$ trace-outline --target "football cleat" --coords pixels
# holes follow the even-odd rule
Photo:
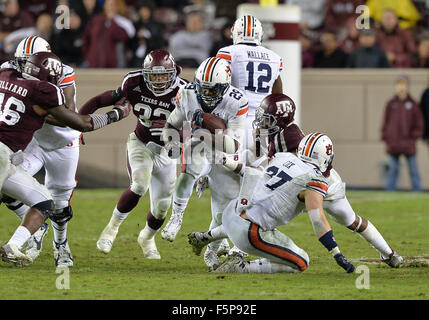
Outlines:
[[[241,250],[235,246],[229,250],[228,255],[239,254],[243,258],[247,257],[248,255],[247,253]]]
[[[18,267],[22,267],[27,266],[32,264],[32,259],[20,251],[17,245],[13,244],[7,244],[1,247],[0,248],[0,255],[3,261],[6,262],[11,263]]]
[[[44,223],[29,239],[24,253],[34,261],[39,255],[42,249],[43,240],[47,233],[50,226],[46,223]]]
[[[102,232],[98,240],[96,245],[98,250],[106,254],[110,252],[112,248],[113,244],[114,241],[118,232],[118,229],[114,229],[109,223]]]
[[[143,252],[145,258],[150,259],[161,259],[161,257],[157,249],[154,237],[155,236],[149,237],[146,234],[145,229],[142,229],[139,235],[137,240]]]
[[[217,251],[217,255],[218,257],[227,256],[230,250],[231,249],[227,239],[223,239]]]
[[[54,241],[53,240],[54,257],[55,263],[57,267],[73,267],[74,263],[74,260],[69,247],[68,242],[66,239],[63,243],[59,244],[58,244]]]
[[[206,245],[210,243],[210,240],[201,232],[193,232],[189,234],[188,235],[188,243],[192,246],[192,250],[197,256],[201,255],[202,250]]]
[[[248,267],[250,263],[244,260],[243,259],[240,254],[235,253],[231,255],[222,263],[215,269],[210,272],[217,273],[248,273],[249,271]]]
[[[216,269],[220,264],[218,253],[208,247],[207,248],[204,254],[204,260],[205,264],[209,267],[209,271],[212,270]]]
[[[396,253],[397,252],[392,251],[388,258],[383,258],[385,257],[381,256],[383,262],[384,262],[388,265],[393,268],[398,268],[402,266],[404,259],[403,261],[403,257]]]
[[[177,211],[177,212],[173,210],[170,218],[168,222],[161,232],[161,236],[162,238],[171,242],[175,240],[175,238],[180,230],[182,224],[184,211]]]

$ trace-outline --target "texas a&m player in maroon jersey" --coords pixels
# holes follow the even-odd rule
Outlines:
[[[48,190],[22,169],[18,165],[23,161],[22,152],[32,140],[34,132],[42,127],[46,116],[50,115],[62,123],[82,132],[93,131],[127,116],[129,112],[129,105],[121,105],[106,114],[82,116],[64,107],[65,99],[61,90],[55,85],[62,73],[62,64],[59,58],[50,52],[40,52],[31,56],[27,61],[21,74],[17,70],[8,68],[0,70],[0,193],[18,199],[30,207],[21,224],[7,244],[0,248],[0,255],[3,261],[13,263],[21,266],[31,264],[33,260],[19,250],[22,246],[35,231],[39,229],[47,218],[55,219],[54,203]]]
[[[163,124],[175,107],[174,101],[178,88],[188,82],[178,77],[181,69],[175,62],[171,54],[165,50],[154,50],[145,57],[142,69],[130,72],[124,77],[121,87],[116,90],[110,90],[89,100],[79,111],[82,114],[90,113],[101,107],[112,105],[124,97],[132,104],[134,114],[137,118],[137,125],[135,129],[130,135],[127,143],[128,169],[131,182],[130,187],[124,191],[113,211],[112,217],[97,241],[97,249],[105,253],[109,253],[118,232],[120,225],[128,215],[136,206],[140,198],[149,190],[150,194],[150,210],[147,215],[146,227],[139,234],[138,241],[146,259],[160,259],[160,255],[156,247],[154,236],[163,223],[171,203],[171,199],[176,179],[176,160],[169,157],[163,143],[160,138]]]

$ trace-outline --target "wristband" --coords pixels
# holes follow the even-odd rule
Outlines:
[[[336,242],[333,236],[333,231],[331,230],[327,232],[323,235],[323,236],[319,238],[319,240],[325,247],[328,251],[331,251],[337,247],[338,247]]]

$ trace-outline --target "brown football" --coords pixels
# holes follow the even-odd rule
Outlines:
[[[226,129],[226,125],[225,125],[224,121],[215,115],[210,113],[203,113],[202,116],[203,120],[202,124],[203,128],[204,128],[208,130],[212,133],[214,134],[216,129]]]

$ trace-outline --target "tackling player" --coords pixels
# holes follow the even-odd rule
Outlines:
[[[387,243],[383,237],[372,223],[368,220],[356,214],[352,208],[346,196],[345,189],[345,184],[341,179],[340,175],[332,168],[331,162],[324,174],[329,187],[323,201],[323,206],[327,213],[338,223],[361,235],[366,241],[378,251],[383,261],[392,267],[397,268],[402,264],[403,258],[394,251]],[[283,94],[273,94],[268,96],[263,100],[259,109],[258,109],[255,122],[256,132],[260,133],[264,132],[263,137],[269,140],[269,151],[264,155],[269,159],[277,152],[290,152],[296,154],[299,143],[304,137],[304,135],[299,127],[293,121],[295,109],[295,105],[292,99]],[[239,172],[244,165],[228,159],[226,165],[231,169]],[[215,234],[217,239],[222,238],[225,234],[221,227],[217,230],[212,230],[212,234]],[[298,211],[304,210],[304,204],[300,204],[301,210],[298,206]]]
[[[24,161],[20,166],[33,176],[44,167],[45,171],[45,184],[54,199],[56,215],[51,221],[54,232],[53,248],[56,266],[63,267],[71,267],[74,263],[67,238],[67,225],[74,214],[70,202],[76,183],[75,177],[79,158],[80,132],[64,126],[59,126],[45,122],[40,130],[36,131],[30,144],[24,151]],[[15,52],[15,59],[4,63],[0,68],[13,68],[21,72],[26,62],[31,55],[38,52],[50,52],[51,48],[48,42],[37,36],[28,36],[19,43]],[[76,111],[76,96],[75,73],[72,67],[63,64],[62,68],[63,72],[56,85],[61,89],[65,97],[65,105],[69,110]],[[28,241],[26,252],[34,261],[38,256],[42,248],[43,239],[49,229],[46,222]],[[5,197],[1,200],[22,219],[24,214],[28,211],[29,207],[21,202],[9,197]]]
[[[129,214],[137,205],[140,199],[149,189],[150,199],[150,210],[147,215],[145,227],[141,231],[138,237],[138,242],[142,249],[145,258],[152,259],[161,259],[155,241],[155,235],[163,223],[171,203],[171,198],[176,179],[176,160],[169,157],[160,138],[162,129],[166,120],[174,109],[175,96],[178,91],[187,81],[178,76],[181,70],[170,53],[165,50],[154,50],[145,57],[142,69],[130,72],[124,77],[121,87],[115,90],[109,90],[91,99],[80,109],[79,113],[84,114],[91,113],[99,108],[114,104],[125,97],[133,107],[133,112],[137,119],[137,125],[135,129],[129,136],[127,144],[128,173],[132,184],[122,194],[114,210],[109,222],[102,232],[97,242],[97,249],[105,253],[110,252],[120,226]]]
[[[240,254],[231,254],[214,272],[225,273],[255,273],[302,272],[308,267],[309,259],[307,253],[296,245],[290,238],[276,229],[277,226],[285,225],[300,213],[300,202],[304,202],[316,236],[325,248],[331,253],[338,264],[349,273],[354,271],[354,266],[344,258],[333,236],[333,232],[325,216],[323,208],[323,199],[327,195],[328,183],[323,175],[328,169],[333,159],[334,154],[332,141],[326,135],[319,133],[312,133],[301,140],[298,150],[298,156],[291,153],[276,153],[273,158],[263,172],[253,167],[243,167],[243,181],[240,192],[240,196],[229,204],[222,217],[223,226],[228,237],[238,249],[262,258],[254,261],[244,261]],[[202,247],[212,239],[204,233],[193,233],[189,235],[189,240],[196,254],[201,251]]]
[[[35,132],[42,127],[47,115],[51,115],[53,119],[78,131],[83,132],[94,131],[128,116],[131,107],[127,104],[116,106],[112,111],[102,114],[82,116],[70,110],[64,105],[65,101],[64,94],[56,85],[63,73],[62,64],[59,58],[50,52],[39,52],[28,58],[21,73],[12,68],[0,69],[0,106],[1,110],[0,123],[0,191],[3,195],[15,198],[29,206],[29,210],[24,216],[22,223],[17,229],[7,244],[0,248],[0,254],[3,261],[13,263],[18,266],[31,264],[34,260],[20,251],[22,246],[43,224],[47,218],[55,221],[58,213],[55,209],[54,202],[48,190],[19,166],[23,160],[22,150],[26,148],[32,139]]]

